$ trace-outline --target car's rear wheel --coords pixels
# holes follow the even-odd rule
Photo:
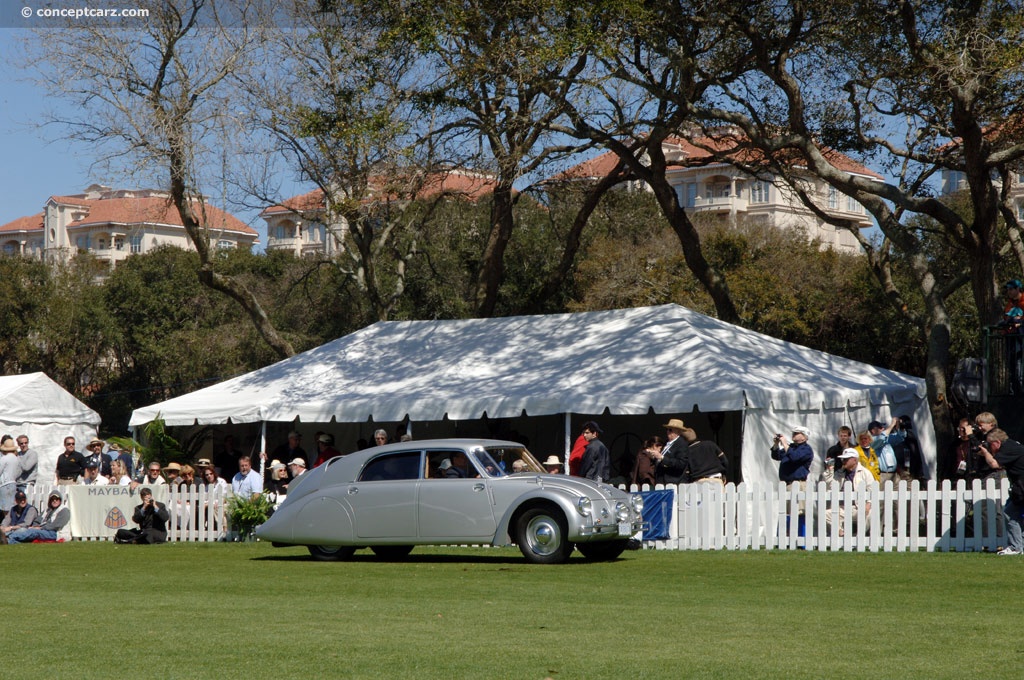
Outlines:
[[[577,544],[576,547],[588,560],[595,561],[608,561],[613,560],[620,556],[626,548],[628,544],[628,539],[622,539],[620,540],[613,540],[582,543]]]
[[[568,532],[566,519],[561,511],[544,508],[532,508],[525,511],[520,517],[516,525],[516,536],[518,545],[525,558],[531,562],[543,564],[555,564],[567,562],[573,550],[573,543],[567,539]]]
[[[355,551],[355,547],[347,546],[335,546],[311,545],[307,547],[312,557],[317,560],[324,561],[328,561],[345,560],[351,558]]]
[[[413,545],[383,545],[381,546],[372,546],[371,549],[379,558],[386,560],[399,560],[408,556],[413,549]]]

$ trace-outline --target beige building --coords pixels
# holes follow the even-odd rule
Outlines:
[[[851,253],[860,252],[860,247],[853,234],[816,216],[780,178],[767,170],[755,176],[717,159],[711,150],[740,157],[744,165],[756,165],[756,154],[747,149],[728,152],[737,145],[733,137],[696,139],[696,144],[686,139],[672,136],[662,146],[668,163],[667,178],[675,188],[679,202],[690,215],[714,215],[735,224],[740,220],[803,231],[808,237],[818,239],[823,247]],[[860,204],[807,172],[803,188],[814,200],[816,205],[830,217],[858,228],[870,228],[874,222]],[[557,180],[596,180],[609,174],[617,164],[618,158],[614,153],[608,152],[576,166],[558,176]],[[871,179],[882,180],[881,176],[842,154],[833,151],[828,160],[837,168]],[[638,181],[629,183],[632,189],[646,189],[645,185]]]
[[[190,250],[195,250],[186,234],[180,214],[172,204],[168,193],[152,189],[130,190],[116,190],[93,184],[80,194],[48,197],[42,213],[20,218],[0,226],[0,246],[5,254],[34,256],[49,261],[66,261],[77,253],[89,253],[100,259],[114,264],[132,254],[148,252],[162,245],[171,245]],[[219,248],[250,248],[257,242],[258,232],[230,214],[205,202],[195,201],[194,211],[209,232],[211,244]]]
[[[317,189],[311,192],[290,198],[264,210],[261,215],[267,224],[267,250],[287,250],[298,256],[317,254],[330,256],[342,250],[347,227],[343,219],[332,219],[327,216],[324,191]],[[419,187],[416,196],[423,199],[443,194],[475,202],[493,191],[494,181],[490,175],[463,169],[451,169],[432,173]],[[393,201],[402,201],[397,197],[387,196],[385,191],[377,189],[365,203]]]

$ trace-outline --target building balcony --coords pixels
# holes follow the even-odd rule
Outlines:
[[[716,197],[697,197],[691,209],[695,212],[734,213],[746,212],[748,207],[748,200],[744,198],[733,196],[720,196]]]
[[[325,246],[322,242],[316,241],[306,241],[300,238],[268,238],[268,242],[266,248],[268,251],[275,250],[282,250],[292,252],[298,255],[304,255],[321,253],[325,252]]]
[[[128,247],[121,249],[112,248],[102,249],[90,249],[89,253],[98,259],[106,261],[111,263],[115,263],[128,258],[131,253]]]

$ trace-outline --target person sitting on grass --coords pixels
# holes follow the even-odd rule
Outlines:
[[[14,498],[14,505],[10,508],[8,513],[0,524],[0,531],[5,537],[12,532],[21,529],[28,528],[35,520],[38,515],[37,509],[32,505],[27,502],[27,497],[24,491],[17,491]]]
[[[27,528],[17,530],[8,534],[8,543],[13,544],[37,541],[58,541],[59,532],[70,522],[70,509],[63,505],[64,499],[63,494],[57,490],[53,490],[49,495],[46,510]]]

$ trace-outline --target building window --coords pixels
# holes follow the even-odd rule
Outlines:
[[[97,241],[97,250],[107,250],[107,240],[104,238],[98,238]]]
[[[763,180],[755,180],[751,187],[751,203],[768,203],[770,196],[770,182]]]
[[[274,238],[278,240],[283,240],[288,238],[285,226],[283,225],[277,225],[275,231]]]
[[[3,250],[4,254],[8,256],[15,256],[18,252],[18,248],[16,242],[8,242],[4,243]]]
[[[90,240],[88,235],[86,235],[77,237],[76,242],[76,246],[79,251],[88,251],[90,248]]]
[[[114,241],[114,246],[115,250],[124,251],[125,241],[123,237],[116,237]]]
[[[944,193],[952,193],[960,190],[964,188],[966,183],[965,174],[961,171],[948,171],[946,174],[946,184]]]
[[[142,247],[142,235],[132,235],[130,238],[130,252],[136,254],[141,253]]]
[[[858,212],[859,205],[855,199],[855,198],[851,196],[847,196],[847,212]]]
[[[217,249],[231,249],[236,247],[236,245],[233,241],[227,240],[222,239],[217,242]]]
[[[833,210],[838,208],[838,191],[835,187],[830,185],[828,188],[828,207]]]

